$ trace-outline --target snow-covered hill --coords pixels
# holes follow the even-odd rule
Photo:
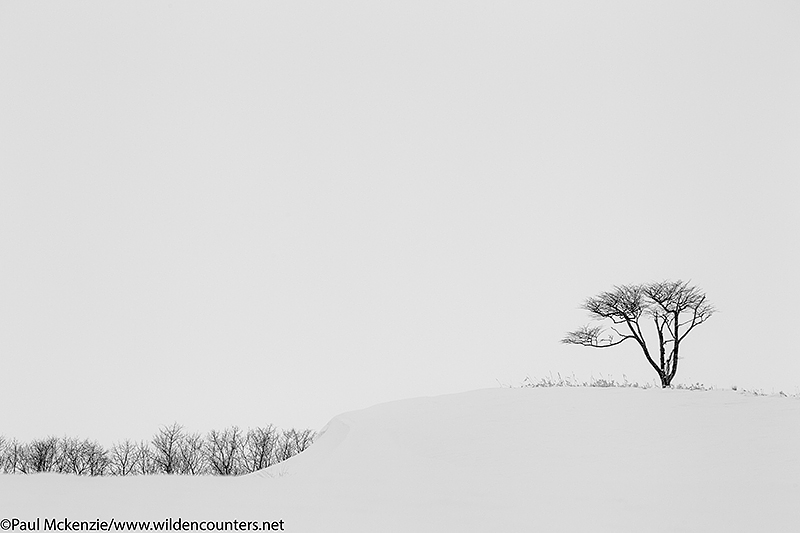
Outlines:
[[[188,477],[79,478],[55,475],[0,476],[0,518],[95,520],[162,520],[166,519],[273,522],[283,520],[284,532],[377,532],[594,531],[625,532],[792,531],[800,522],[800,400],[794,398],[756,397],[725,391],[692,391],[622,388],[563,388],[497,389],[392,402],[334,417],[311,449],[267,470],[240,478]]]

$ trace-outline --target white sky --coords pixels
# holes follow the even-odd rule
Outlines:
[[[800,289],[797,232],[800,222],[800,6],[792,2],[438,2],[405,0],[396,2],[2,2],[0,11],[0,434],[26,439],[53,433],[110,440],[149,438],[160,425],[177,420],[197,432],[232,424],[322,427],[333,415],[388,400],[476,389],[557,372],[651,380],[655,375],[633,345],[602,351],[558,344],[563,333],[586,322],[580,301],[615,284],[690,277],[721,311],[687,338],[676,381],[794,391],[800,387],[800,351],[793,339]]]

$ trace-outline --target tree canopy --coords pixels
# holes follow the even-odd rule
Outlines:
[[[648,362],[658,374],[663,388],[670,385],[677,371],[680,345],[689,332],[712,316],[716,310],[707,300],[706,294],[699,288],[681,280],[616,286],[611,290],[587,299],[581,306],[596,321],[611,322],[609,329],[602,325],[586,325],[565,335],[561,342],[597,348],[608,348],[632,339],[639,345]],[[654,354],[647,343],[642,325],[651,321],[657,339],[658,353]]]

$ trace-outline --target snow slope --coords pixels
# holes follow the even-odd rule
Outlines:
[[[285,532],[591,531],[628,532],[787,531],[800,529],[800,399],[746,396],[735,392],[585,388],[497,389],[387,403],[334,417],[312,448],[284,463],[242,478],[188,477],[80,478],[56,475],[0,476],[0,518],[66,517],[78,520],[108,519],[151,519],[284,521]]]

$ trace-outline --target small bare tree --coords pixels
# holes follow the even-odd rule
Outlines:
[[[213,430],[208,433],[206,440],[206,456],[211,472],[220,475],[238,475],[241,473],[242,461],[242,457],[245,447],[245,435],[240,428],[236,426],[232,426],[221,431]]]
[[[309,429],[299,430],[293,429],[283,430],[278,440],[275,451],[276,462],[281,462],[301,452],[311,445],[316,433]]]
[[[277,440],[274,454],[276,463],[284,461],[296,454],[294,446],[293,439],[287,434],[289,430],[283,430]]]
[[[108,451],[101,445],[98,442],[85,440],[82,448],[86,463],[88,467],[86,473],[90,476],[103,476],[108,472],[109,460]]]
[[[298,430],[293,428],[286,432],[286,437],[292,441],[292,444],[295,451],[295,454],[300,453],[309,447],[313,442],[316,434],[313,430],[309,429]]]
[[[59,449],[57,437],[52,436],[42,439],[38,439],[31,442],[26,446],[25,454],[26,471],[35,473],[57,471],[59,466]]]
[[[7,462],[7,445],[8,443],[6,438],[2,435],[0,435],[0,473],[9,473],[6,468]]]
[[[707,301],[706,294],[688,282],[678,280],[655,282],[646,284],[615,286],[612,290],[587,299],[581,306],[593,319],[612,322],[611,333],[606,334],[607,330],[601,325],[593,326],[587,325],[566,334],[561,342],[599,348],[615,346],[632,338],[640,347],[647,361],[657,373],[663,388],[669,387],[677,371],[681,343],[694,328],[707,320],[716,310]],[[658,340],[658,355],[654,356],[645,338],[642,326],[647,320],[651,322]]]
[[[29,471],[27,457],[27,446],[13,438],[12,440],[6,443],[5,450],[5,460],[3,470],[4,473],[12,474],[17,473],[28,473]]]
[[[183,427],[176,422],[169,426],[162,426],[157,435],[152,439],[153,453],[152,457],[154,465],[159,473],[170,474],[181,473],[180,466],[181,458],[180,454],[182,441],[184,437]]]
[[[244,470],[247,472],[253,472],[270,466],[276,463],[275,452],[278,436],[276,428],[271,424],[262,428],[250,429],[247,434],[245,443],[244,458]]]
[[[191,475],[197,475],[205,473],[207,469],[204,454],[204,442],[202,436],[198,433],[184,434],[179,444],[179,449],[180,465],[178,471],[179,473]]]
[[[74,437],[68,437],[64,436],[58,443],[59,455],[58,471],[62,473],[70,473],[78,475],[83,475],[88,472],[89,467],[84,449],[86,442],[82,442],[78,439]]]
[[[141,441],[135,448],[134,452],[133,469],[131,473],[145,475],[159,473],[159,466],[154,453],[146,441]]]
[[[109,452],[109,471],[110,475],[125,476],[136,473],[137,459],[137,445],[129,439],[125,439],[124,441],[113,444]]]

